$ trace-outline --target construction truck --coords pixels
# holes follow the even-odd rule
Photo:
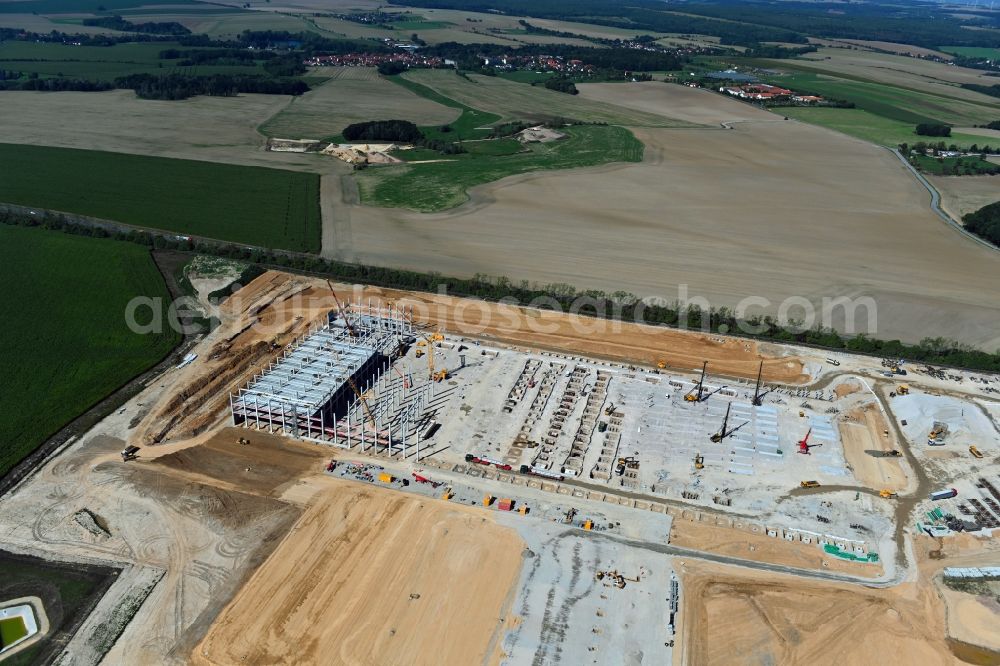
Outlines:
[[[909,385],[902,384],[897,388],[896,393],[899,395],[906,395],[908,394],[910,390],[908,386]]]
[[[800,488],[813,488],[820,487],[821,484],[817,481],[813,480],[805,480],[800,482]]]
[[[694,459],[694,466],[696,470],[700,470],[704,468],[704,457],[700,453],[696,453]]]
[[[131,445],[121,451],[123,462],[127,462],[135,459],[141,448],[137,446]]]
[[[980,459],[984,457],[982,452],[974,445],[970,445],[969,450],[970,452],[975,458]]]
[[[887,499],[894,499],[898,498],[898,494],[892,490],[886,489],[882,489],[879,493],[880,497]]]
[[[661,359],[657,363],[657,368],[662,370],[662,369],[666,369],[667,365],[666,361]]]

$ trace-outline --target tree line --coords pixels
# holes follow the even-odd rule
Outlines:
[[[224,74],[202,75],[191,75],[176,73],[157,75],[141,73],[115,78],[114,87],[132,89],[138,97],[145,99],[168,100],[181,100],[200,95],[219,96],[234,96],[240,93],[275,94],[300,95],[309,90],[309,86],[303,81],[295,79],[279,79],[256,75],[230,75]]]
[[[677,304],[646,303],[626,292],[578,291],[569,284],[540,284],[479,275],[465,279],[399,269],[326,260],[316,255],[258,248],[207,239],[182,239],[172,232],[157,233],[120,227],[113,231],[71,220],[62,215],[27,215],[3,210],[0,214],[0,223],[28,227],[40,227],[72,234],[131,242],[157,249],[172,249],[228,258],[266,267],[302,271],[334,279],[399,289],[437,293],[443,288],[451,295],[494,301],[505,299],[554,311],[573,311],[587,316],[635,321],[716,333],[737,332],[746,324],[756,327],[757,333],[745,333],[743,337],[809,345],[983,371],[1000,372],[1000,352],[988,353],[945,338],[926,338],[917,344],[905,344],[897,340],[878,340],[865,335],[843,336],[829,329],[818,328],[793,332],[768,315],[739,319],[729,308],[705,309]],[[584,297],[587,302],[581,307],[578,297]]]
[[[82,23],[84,26],[99,27],[126,32],[146,33],[160,35],[186,35],[192,33],[187,27],[175,21],[165,22],[152,22],[134,23],[125,19],[119,15],[91,18],[85,18]]]
[[[964,225],[967,230],[983,238],[996,246],[1000,247],[1000,202],[987,205],[974,212],[966,214],[963,218]]]

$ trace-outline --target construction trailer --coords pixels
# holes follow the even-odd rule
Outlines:
[[[392,361],[400,355],[413,337],[412,315],[408,309],[369,304],[353,303],[330,312],[310,328],[307,333],[286,347],[280,356],[230,396],[232,424],[348,448],[354,447],[410,457],[414,449],[419,460],[419,426],[433,389],[430,382],[413,387],[399,374],[391,370]]]

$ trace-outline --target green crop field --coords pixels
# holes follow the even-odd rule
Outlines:
[[[147,335],[134,334],[127,326],[125,315],[128,301],[140,295],[168,300],[165,285],[146,248],[122,242],[73,236],[41,229],[0,225],[0,272],[5,287],[0,295],[0,317],[4,322],[4,344],[0,359],[0,404],[4,404],[6,417],[0,421],[0,476],[67,423],[120,386],[162,359],[179,342],[179,334],[169,330]],[[137,316],[149,321],[148,309]]]
[[[453,156],[438,156],[439,162],[368,168],[358,173],[357,179],[363,203],[378,206],[401,207],[424,212],[438,211],[459,205],[468,199],[468,188],[516,174],[549,169],[565,169],[617,162],[637,162],[642,160],[643,146],[627,129],[614,126],[575,126],[563,130],[568,138],[544,144],[529,144],[527,152],[505,155],[464,154]]]
[[[1000,104],[980,103],[916,91],[880,83],[843,79],[813,73],[803,72],[789,75],[768,76],[768,81],[797,91],[817,94],[834,99],[846,100],[854,103],[857,108],[887,119],[911,124],[940,122],[955,125],[973,125],[988,122],[1000,113]]]
[[[427,86],[397,75],[397,76],[386,77],[393,82],[430,101],[445,106],[461,110],[460,118],[441,126],[429,126],[420,129],[428,139],[439,139],[448,141],[486,138],[492,132],[490,126],[502,120],[499,115],[474,108],[447,97]],[[443,132],[445,126],[449,129]]]
[[[1000,59],[1000,48],[978,47],[948,46],[943,46],[938,50],[955,55],[967,57]]]
[[[0,43],[0,69],[37,74],[42,77],[78,78],[94,81],[111,81],[118,77],[139,73],[159,74],[180,73],[188,75],[231,74],[264,74],[261,62],[245,65],[222,65],[178,66],[179,60],[164,60],[159,58],[159,52],[171,48],[182,48],[175,42],[147,42],[118,44],[106,47],[84,46],[45,42],[8,41]]]
[[[0,144],[0,201],[87,215],[139,226],[267,247],[301,251],[318,251],[320,244],[319,175],[267,168],[238,166],[196,161],[92,151],[7,144]]]
[[[825,107],[782,107],[774,110],[776,113],[809,123],[829,128],[876,144],[893,147],[901,143],[914,143],[921,140],[931,141],[936,139],[916,135],[914,124],[893,120],[858,109],[845,109]],[[949,144],[954,143],[961,147],[984,143],[984,137],[958,133],[953,133],[950,138],[942,139]]]

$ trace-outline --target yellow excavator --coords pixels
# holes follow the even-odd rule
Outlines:
[[[882,489],[879,493],[880,497],[887,499],[894,499],[898,497],[897,493],[891,490],[887,489]]]

